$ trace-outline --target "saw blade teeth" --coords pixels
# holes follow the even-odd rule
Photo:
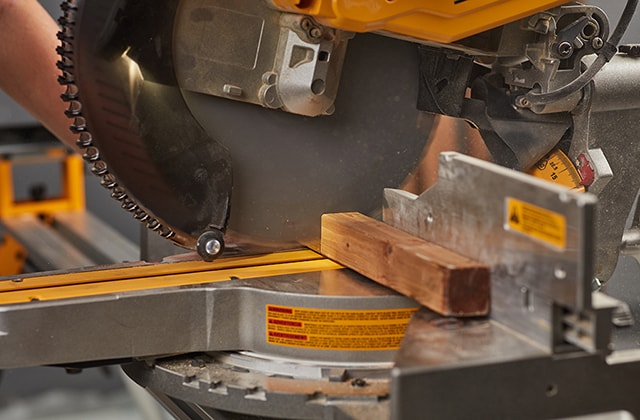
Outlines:
[[[57,37],[60,41],[67,42],[71,40],[66,36],[65,32],[61,31],[60,30],[57,34]]]
[[[66,85],[70,84],[75,83],[75,78],[72,73],[68,72],[70,71],[63,70],[61,74],[61,75],[58,76],[58,83],[62,85]]]
[[[73,56],[75,48],[75,27],[78,18],[77,14],[82,0],[65,0],[59,5],[64,14],[57,20],[61,26],[57,36],[61,44],[55,49],[60,57],[56,65],[61,72],[57,79],[59,84],[66,87],[65,92],[60,95],[61,99],[69,105],[64,114],[73,121],[69,128],[71,132],[78,135],[76,145],[84,151],[82,158],[92,165],[91,170],[95,175],[99,176],[101,185],[111,191],[111,196],[121,203],[122,208],[131,213],[133,217],[146,225],[150,230],[158,232],[165,238],[172,238],[177,236],[176,232],[164,225],[158,220],[154,218],[135,201],[118,182],[116,177],[109,172],[107,163],[102,160],[99,148],[94,143],[92,133],[88,130],[86,118],[82,114],[81,92],[76,82]]]
[[[103,175],[101,179],[101,185],[106,188],[110,189],[114,188],[117,184],[115,178],[113,175],[106,173],[108,174]]]
[[[134,212],[134,218],[138,220],[139,222],[143,223],[147,222],[150,218],[150,216],[143,210],[139,208]]]
[[[77,1],[71,0],[66,0],[62,2],[61,6],[60,6],[63,11],[73,10],[77,10]]]
[[[59,45],[56,49],[57,54],[61,56],[64,55],[69,55],[73,53],[73,51],[72,44],[65,40],[61,40],[61,45]]]
[[[132,213],[137,209],[137,205],[133,202],[129,200],[125,200],[121,207],[126,211]]]
[[[70,40],[74,39],[74,33],[73,28],[69,27],[71,26],[65,25],[67,26],[63,26],[61,31],[60,32],[60,33],[63,38],[63,39]]]
[[[96,161],[100,158],[100,154],[99,149],[94,146],[90,146],[85,149],[85,153],[83,155],[83,159],[88,162],[92,163]]]
[[[60,17],[58,19],[58,23],[63,26],[66,25],[74,25],[75,23],[75,9],[71,8],[67,8],[69,9],[62,11],[65,13]]]
[[[128,196],[124,190],[116,184],[113,187],[112,197],[121,202],[127,198]]]
[[[83,149],[88,147],[92,145],[93,143],[93,139],[90,133],[86,131],[85,132],[81,132],[77,140],[76,139],[76,144],[79,148]]]
[[[69,103],[68,109],[65,111],[65,115],[70,118],[80,116],[82,108],[82,107],[81,103],[77,100],[70,100]]]
[[[77,85],[73,84],[74,83],[70,83],[66,85],[66,89],[64,93],[60,96],[63,101],[66,102],[77,101],[78,99],[78,92]]]
[[[64,71],[65,70],[73,67],[73,61],[70,57],[65,55],[59,60],[58,60],[56,64],[59,69]]]
[[[164,229],[161,233],[161,236],[167,239],[170,239],[174,237],[175,236],[175,232],[165,227],[165,231]]]
[[[76,116],[78,117],[75,117],[73,122],[71,126],[70,127],[71,131],[76,134],[80,134],[82,132],[86,131],[86,122],[85,118],[81,116]]]
[[[93,165],[91,169],[92,173],[93,173],[98,176],[100,176],[104,175],[108,172],[108,168],[107,164],[103,161],[101,160],[97,160]]]
[[[160,230],[163,227],[157,219],[153,219],[147,223],[147,228],[155,232],[156,231]]]

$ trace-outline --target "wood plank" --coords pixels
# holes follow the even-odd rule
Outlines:
[[[428,242],[359,213],[338,213],[322,215],[321,254],[375,281],[414,299],[421,304],[445,316],[474,316],[485,315],[489,312],[490,302],[490,271],[488,267],[435,244]]]

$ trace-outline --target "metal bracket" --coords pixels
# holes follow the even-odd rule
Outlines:
[[[0,157],[0,214],[0,218],[14,216],[22,214],[48,214],[63,211],[85,210],[84,175],[84,165],[81,157],[77,155],[71,155],[61,148],[54,148],[47,151],[44,155],[33,158],[29,157],[22,157],[13,159]],[[60,161],[62,165],[62,193],[60,197],[36,201],[17,201],[14,194],[13,171],[14,165],[36,163],[43,161]]]
[[[594,195],[576,192],[500,166],[456,153],[443,153],[440,158],[439,179],[436,185],[419,196],[397,190],[385,190],[384,222],[395,227],[453,250],[490,266],[492,273],[492,319],[524,334],[552,352],[560,351],[567,341],[589,352],[608,351],[611,308],[592,305],[591,294],[594,249],[593,222],[597,200]]]

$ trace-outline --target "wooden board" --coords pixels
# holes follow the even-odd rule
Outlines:
[[[375,281],[414,299],[421,304],[445,316],[476,316],[488,314],[490,306],[490,272],[488,267],[437,245],[413,236],[359,213],[338,213],[322,215],[321,254]]]

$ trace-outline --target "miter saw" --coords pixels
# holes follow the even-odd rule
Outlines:
[[[324,212],[351,210],[368,212],[378,207],[381,188],[402,185],[420,163],[432,124],[427,112],[462,118],[479,129],[495,163],[526,171],[555,147],[562,147],[582,173],[581,181],[604,200],[607,211],[622,209],[615,217],[599,218],[598,281],[607,281],[618,257],[614,250],[622,235],[624,224],[619,222],[632,207],[637,187],[626,177],[604,189],[613,171],[632,166],[621,147],[633,148],[629,141],[602,142],[593,121],[598,111],[632,107],[633,77],[621,77],[634,62],[631,56],[619,56],[595,87],[589,83],[603,64],[612,59],[633,9],[631,5],[610,40],[607,16],[596,7],[572,3],[541,12],[563,1],[505,2],[495,5],[465,1],[442,4],[386,1],[382,2],[214,1],[196,1],[155,4],[119,2],[102,6],[100,1],[65,3],[60,64],[73,130],[79,134],[78,144],[95,172],[123,207],[153,230],[183,246],[196,248],[203,259],[211,260],[223,251],[227,229],[256,243],[312,243],[319,233],[318,218]],[[582,58],[595,54],[595,62],[588,66]],[[372,32],[387,34],[355,36],[354,32]]]
[[[610,316],[616,302],[590,293],[611,277],[624,236],[627,252],[637,244],[633,211],[640,181],[630,173],[636,162],[640,64],[635,47],[617,48],[638,2],[629,0],[617,27],[610,32],[608,17],[597,7],[564,1],[234,0],[67,0],[62,4],[60,78],[77,142],[92,170],[125,210],[162,236],[197,253],[211,263],[136,264],[94,272],[58,273],[4,284],[0,344],[11,349],[48,349],[2,356],[2,367],[130,359],[126,371],[182,418],[223,418],[239,414],[283,418],[422,417],[506,416],[545,417],[625,410],[640,416],[640,407],[632,396],[601,394],[580,405],[568,403],[599,386],[620,393],[640,380],[640,357],[634,352],[610,356]],[[386,189],[383,221],[489,265],[492,277],[491,317],[468,320],[440,317],[336,264],[308,250],[247,257],[236,255],[317,246],[322,213],[354,211],[375,215]],[[533,368],[540,391],[509,383],[503,394],[521,404],[488,405],[489,395],[474,399],[476,374],[503,384],[510,371],[530,375]],[[453,153],[441,155],[438,181],[431,186],[440,150],[460,150],[485,159],[480,160]],[[590,376],[569,392],[570,375],[590,371]],[[541,173],[552,181],[564,178],[566,186],[554,185],[521,172]],[[81,311],[72,328],[58,325]],[[457,394],[432,398],[438,389]],[[433,125],[451,127],[444,137]],[[461,388],[470,397],[457,405]]]

